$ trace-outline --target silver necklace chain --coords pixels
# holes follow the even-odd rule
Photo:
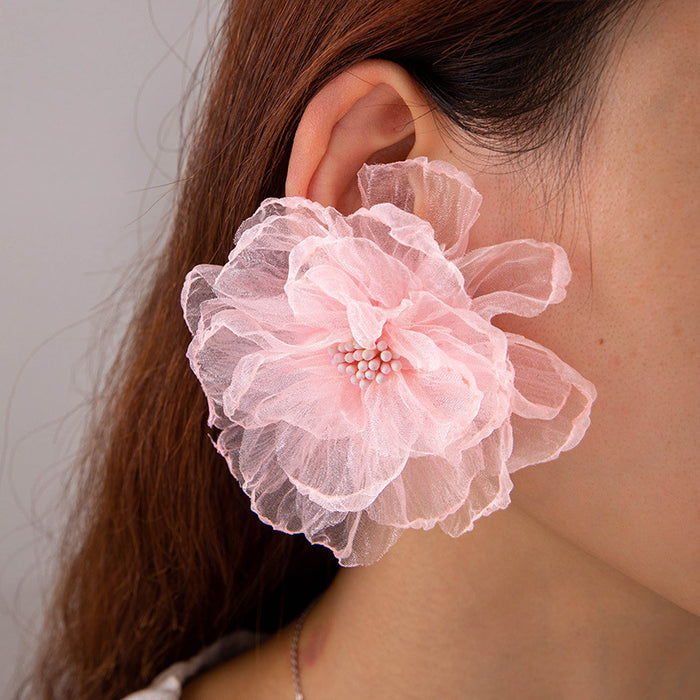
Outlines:
[[[304,611],[298,619],[296,623],[292,640],[291,653],[291,665],[295,691],[295,700],[304,700],[299,670],[299,640],[304,623],[313,606],[316,601],[314,600]]]

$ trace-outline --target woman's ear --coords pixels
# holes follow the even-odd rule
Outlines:
[[[345,215],[355,211],[360,205],[356,176],[363,163],[391,162],[409,157],[431,156],[445,149],[432,110],[409,74],[396,64],[381,60],[367,60],[355,65],[330,82],[317,93],[306,108],[295,135],[286,182],[286,196],[304,196],[327,206],[333,206]]]

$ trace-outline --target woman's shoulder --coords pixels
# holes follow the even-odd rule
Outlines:
[[[242,660],[249,654],[255,654],[256,645],[266,646],[264,637],[247,630],[239,630],[222,638],[193,657],[176,663],[161,672],[149,686],[126,696],[123,700],[193,700],[201,696],[190,693],[190,688],[204,684],[199,681],[219,674],[220,670]]]
[[[221,698],[256,700],[276,699],[294,696],[290,657],[291,636],[287,630],[283,630],[260,645],[252,646],[246,651],[200,674],[184,687],[180,700],[221,700]]]
[[[222,697],[234,698],[259,698],[293,696],[291,692],[292,684],[288,650],[289,635],[284,631],[268,639],[246,630],[241,630],[225,637],[190,659],[178,662],[159,674],[149,686],[127,696],[122,700],[218,700]]]

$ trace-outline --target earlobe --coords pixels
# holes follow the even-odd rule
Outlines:
[[[286,185],[286,196],[303,196],[347,214],[359,208],[359,196],[355,176],[364,163],[390,162],[423,155],[430,157],[439,140],[439,134],[433,115],[417,85],[401,67],[388,61],[370,60],[356,65],[326,85],[310,102],[297,129],[291,154]]]

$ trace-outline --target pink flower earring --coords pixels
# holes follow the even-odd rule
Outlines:
[[[343,566],[371,564],[382,556],[406,528],[440,528],[455,537],[473,528],[474,520],[508,506],[512,484],[509,474],[525,466],[550,460],[579,443],[588,427],[595,387],[548,349],[491,325],[492,316],[503,313],[534,316],[563,299],[571,274],[566,254],[558,245],[522,239],[468,251],[468,235],[482,199],[468,176],[447,163],[420,159],[363,168],[358,177],[364,207],[349,216],[300,197],[265,200],[255,214],[241,225],[226,266],[200,265],[188,274],[181,297],[186,320],[193,336],[187,355],[208,399],[211,425],[221,430],[216,444],[261,519],[280,531],[305,534],[310,541],[330,547]]]

